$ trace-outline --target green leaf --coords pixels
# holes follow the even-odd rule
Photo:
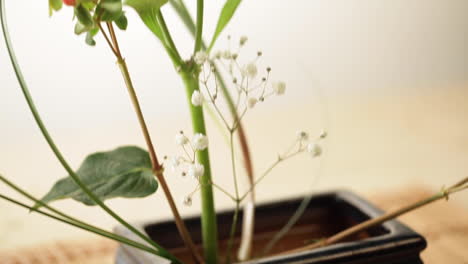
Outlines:
[[[145,197],[153,193],[157,190],[158,185],[152,172],[150,158],[148,152],[136,146],[124,146],[111,151],[95,153],[87,156],[76,173],[87,187],[91,190],[102,200],[118,197],[132,198],[141,197]],[[96,205],[76,184],[70,176],[56,182],[52,188],[40,201],[47,203],[57,200],[71,198],[86,205]],[[34,208],[39,208],[40,204],[36,204]]]
[[[127,17],[126,17],[124,13],[122,13],[120,17],[116,20],[114,21],[117,26],[118,27],[122,30],[126,30],[128,23]]]
[[[142,20],[145,24],[153,33],[157,37],[164,43],[164,39],[160,24],[155,15],[159,12],[160,7],[168,2],[168,0],[126,0],[125,4],[133,8],[139,15]]]
[[[97,6],[96,5],[96,9],[95,14],[99,14],[101,22],[102,21],[114,21],[118,19],[122,14],[122,0],[101,0]]]
[[[95,46],[96,44],[95,39],[94,41],[94,37],[99,31],[99,27],[96,27],[91,30],[87,32],[85,40],[86,43],[91,46]]]
[[[223,7],[219,17],[215,32],[209,46],[208,50],[211,50],[218,37],[228,23],[230,21],[238,7],[241,1],[242,0],[227,0]]]
[[[80,22],[84,29],[84,31],[87,31],[93,28],[94,24],[93,19],[90,13],[90,11],[81,4],[80,4],[75,7],[75,14],[79,22]]]
[[[58,11],[62,8],[63,2],[62,4],[62,0],[49,0],[49,16],[51,16],[52,15],[54,11]]]

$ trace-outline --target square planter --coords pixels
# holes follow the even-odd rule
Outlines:
[[[294,254],[254,259],[243,263],[248,264],[277,264],[281,263],[300,264],[312,263],[317,264],[331,263],[336,264],[358,264],[363,263],[386,264],[421,264],[420,253],[426,246],[426,242],[423,237],[396,220],[390,220],[381,225],[360,233],[340,243]],[[330,236],[349,227],[373,217],[380,216],[383,212],[356,195],[347,191],[336,191],[314,195],[304,213],[295,226],[275,247],[272,252],[281,252],[299,247],[310,241]],[[257,205],[256,210],[256,216],[253,255],[260,253],[263,247],[281,227],[285,224],[301,203],[302,198],[298,198]],[[190,263],[191,258],[178,234],[175,224],[171,220],[162,222],[137,225],[151,238],[170,251],[185,263]],[[149,264],[170,263],[164,260],[130,247],[121,245],[116,253],[116,264]],[[226,246],[232,219],[233,211],[225,211],[218,214],[218,224],[221,253]],[[191,217],[184,220],[196,245],[201,245],[201,228],[199,217]],[[116,227],[115,232],[133,239],[136,238],[123,227]],[[237,235],[240,235],[241,220],[237,228]],[[243,219],[241,214],[238,219]]]

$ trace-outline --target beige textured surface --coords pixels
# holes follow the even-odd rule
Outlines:
[[[425,264],[438,264],[442,263],[459,264],[468,264],[468,252],[465,247],[468,243],[468,211],[456,203],[447,203],[440,201],[403,216],[400,220],[425,236],[428,241],[428,247],[422,255]],[[28,248],[0,252],[0,264],[112,264],[114,251],[116,247],[116,243],[106,240],[98,239],[83,241],[65,241]],[[399,191],[388,191],[382,194],[368,196],[377,205],[385,210],[392,210],[404,204],[427,196],[431,193],[427,190],[412,186]]]

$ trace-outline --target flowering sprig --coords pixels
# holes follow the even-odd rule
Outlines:
[[[243,64],[240,61],[240,55],[242,48],[248,42],[248,37],[242,36],[237,45],[235,51],[229,49],[216,51],[212,56],[203,51],[196,52],[192,60],[200,67],[200,83],[205,91],[195,90],[192,94],[191,101],[194,106],[201,106],[205,103],[210,103],[216,111],[229,131],[234,131],[249,109],[253,109],[258,103],[262,103],[268,98],[275,95],[283,95],[286,90],[286,84],[282,81],[270,82],[271,67],[265,67],[263,71],[259,71],[258,62],[263,55],[261,51],[257,52],[256,57]],[[221,65],[224,70],[224,73],[228,75],[231,81],[231,87],[234,91],[235,109],[237,114],[229,123],[225,114],[221,111],[218,103],[219,81],[215,74],[217,69],[216,65]],[[229,35],[227,39],[231,40]]]
[[[281,163],[302,153],[306,153],[310,154],[312,158],[316,158],[322,155],[323,151],[320,142],[328,136],[327,131],[322,131],[316,138],[310,139],[309,133],[302,131],[298,131],[295,139],[289,148],[288,148],[282,153],[278,155],[276,160],[257,178],[252,186],[240,197],[240,201],[243,201],[247,196],[267,175],[277,166]]]
[[[183,131],[179,131],[175,137],[175,142],[178,146],[182,148],[182,154],[176,155],[169,158],[170,165],[173,171],[178,173],[182,178],[190,178],[196,180],[197,184],[196,188],[188,195],[184,197],[183,203],[187,206],[191,206],[192,202],[192,197],[199,189],[201,184],[200,179],[205,173],[205,169],[204,165],[197,161],[197,157],[196,153],[199,151],[204,151],[208,146],[208,138],[204,135],[200,133],[196,133],[190,140]],[[169,157],[165,157],[166,161]]]

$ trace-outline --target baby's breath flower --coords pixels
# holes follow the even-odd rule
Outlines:
[[[188,138],[181,132],[179,133],[175,136],[175,140],[176,144],[182,146],[188,143]]]
[[[195,179],[199,179],[204,173],[204,167],[202,164],[196,163],[191,165],[190,165],[188,169],[188,176],[189,176]]]
[[[309,138],[309,136],[307,132],[302,131],[298,131],[297,134],[297,139],[300,141],[307,141]]]
[[[242,46],[247,42],[248,38],[247,36],[241,36],[240,41],[241,42],[239,42],[241,46]]]
[[[286,84],[284,82],[280,81],[278,82],[274,82],[272,85],[273,90],[275,94],[280,95],[284,94],[286,89]]]
[[[195,151],[202,150],[206,149],[208,145],[208,138],[204,135],[200,133],[198,133],[194,135],[192,139],[192,147],[193,147]]]
[[[191,101],[194,106],[200,106],[202,105],[204,100],[203,96],[200,92],[199,90],[195,90],[192,94]]]
[[[249,108],[253,108],[255,106],[258,101],[256,98],[252,97],[250,97],[249,99],[248,97],[247,104]]]
[[[311,157],[316,157],[321,155],[322,151],[321,146],[316,143],[309,143],[307,146],[307,151],[313,156]]]
[[[183,159],[181,156],[175,156],[171,158],[170,161],[173,169],[175,170],[180,164]]]
[[[194,58],[195,63],[198,63],[196,64],[201,65],[205,63],[208,58],[208,56],[206,52],[203,51],[199,51],[195,53]]]
[[[323,130],[322,130],[319,137],[322,139],[326,138],[328,135],[327,131]]]
[[[183,202],[185,206],[191,206],[192,204],[192,200],[191,196],[188,196],[184,197],[184,198]]]
[[[245,65],[242,71],[242,73],[243,75],[248,77],[253,78],[257,75],[258,71],[256,65],[254,63],[250,63],[246,65]]]
[[[214,53],[214,58],[219,59],[222,57],[222,52],[219,50]]]
[[[228,50],[226,50],[222,52],[222,57],[227,60],[231,59],[232,55],[231,57],[231,52]]]

